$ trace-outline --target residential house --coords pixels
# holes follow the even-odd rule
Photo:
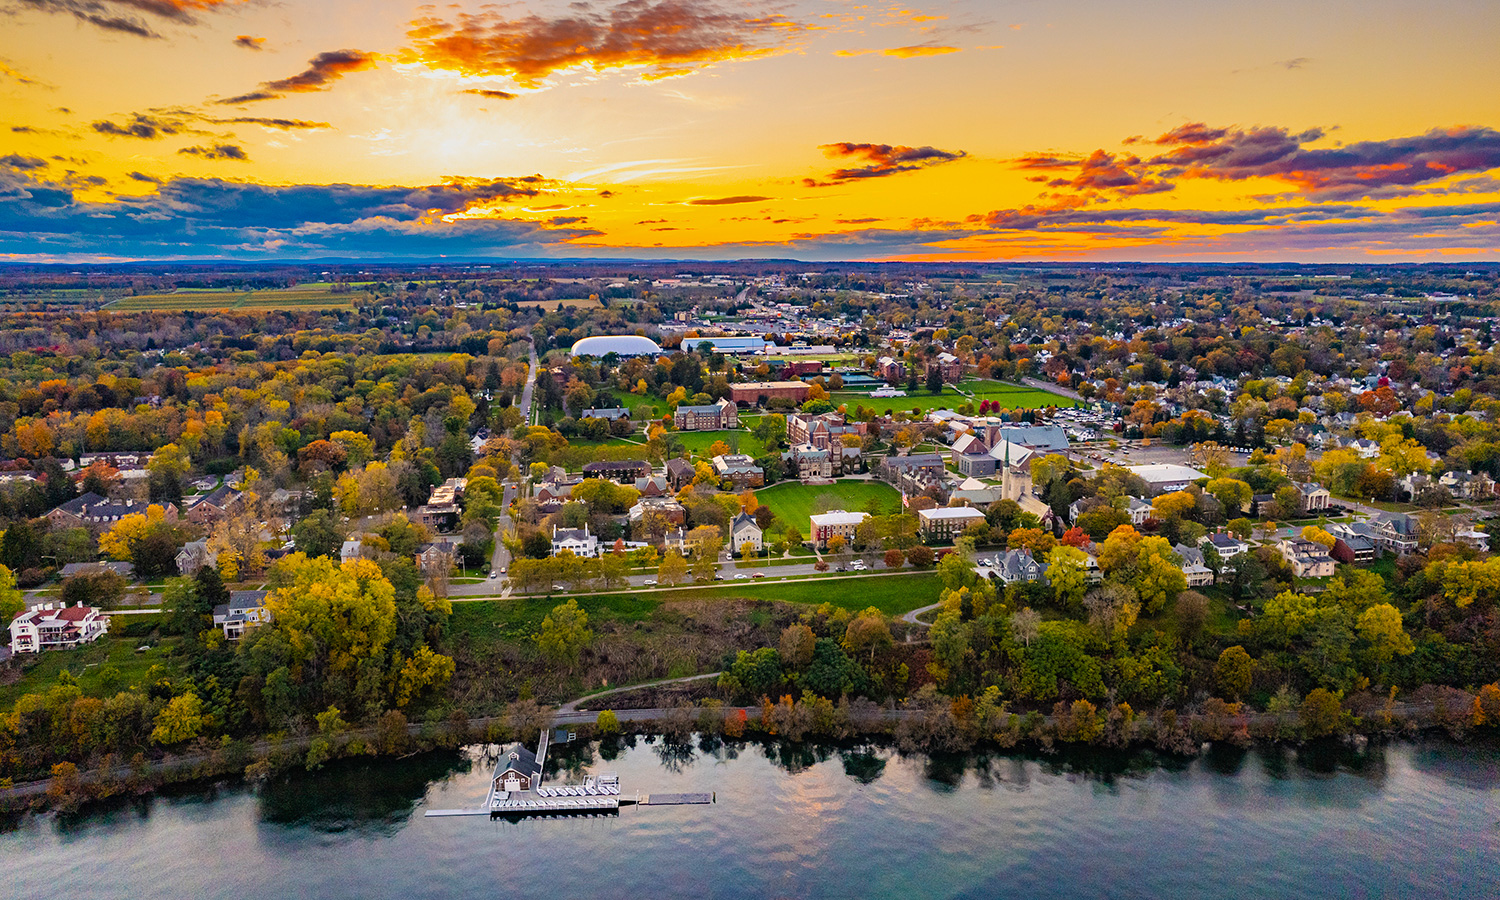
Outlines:
[[[1356,522],[1354,523],[1332,523],[1326,529],[1337,539],[1334,552],[1338,552],[1338,543],[1342,543],[1355,562],[1362,563],[1373,561],[1381,550],[1381,540],[1376,528],[1368,523]]]
[[[924,540],[948,542],[961,535],[972,524],[985,522],[986,517],[980,510],[969,507],[940,507],[942,508],[924,509],[918,511],[919,528]]]
[[[676,491],[692,483],[696,474],[695,467],[689,461],[678,458],[667,460],[665,467],[665,476],[672,490]]]
[[[686,508],[674,498],[669,496],[643,497],[630,508],[628,515],[631,522],[642,522],[648,514],[660,515],[667,524],[680,526],[686,523]]]
[[[1300,540],[1282,540],[1278,545],[1283,556],[1291,566],[1296,577],[1301,578],[1319,578],[1333,576],[1335,569],[1335,562],[1324,546],[1315,542]]]
[[[1196,587],[1214,584],[1216,574],[1206,565],[1204,554],[1200,549],[1189,547],[1180,543],[1173,546],[1173,550],[1182,560],[1182,569],[1189,587]]]
[[[1249,544],[1228,533],[1219,532],[1210,535],[1205,539],[1215,550],[1221,559],[1227,561],[1250,550]]]
[[[207,526],[234,515],[242,506],[242,494],[226,484],[197,499],[187,509],[185,517],[195,524]]]
[[[233,641],[242,638],[247,630],[261,624],[268,623],[271,619],[271,614],[264,603],[267,592],[262,590],[241,590],[231,592],[229,602],[215,607],[213,611],[213,623],[224,631],[226,639]]]
[[[763,486],[765,482],[764,470],[749,456],[744,454],[730,454],[713,457],[712,464],[717,476],[723,484],[727,484],[730,489],[741,490]]]
[[[86,527],[96,533],[108,530],[123,517],[134,514],[146,514],[150,504],[128,500],[115,502],[91,492],[87,492],[54,508],[46,514],[46,518],[57,528]],[[167,522],[174,523],[178,520],[178,509],[176,505],[170,503],[162,505]]]
[[[340,551],[340,559],[341,563],[356,559],[361,558],[363,549],[361,540],[347,540],[342,543]]]
[[[1401,513],[1380,512],[1371,517],[1370,522],[1374,529],[1377,541],[1381,549],[1387,549],[1399,555],[1407,554],[1415,551],[1418,545],[1416,520],[1411,516]]]
[[[1039,581],[1043,575],[1043,565],[1034,558],[1030,550],[1025,548],[1007,551],[999,557],[996,569],[1001,580],[1007,585]]]
[[[673,423],[677,429],[686,431],[697,430],[722,430],[738,428],[738,414],[736,404],[726,399],[722,399],[713,404],[703,405],[679,405],[674,412]]]
[[[621,419],[630,420],[630,414],[626,408],[594,408],[586,409],[580,414],[579,419],[595,418],[604,419],[611,422]]]
[[[528,791],[541,784],[542,768],[535,754],[519,742],[511,745],[505,753],[505,767],[493,777],[492,792],[519,792]]]
[[[574,529],[560,528],[554,525],[551,544],[551,553],[554,557],[564,550],[570,551],[577,557],[596,557],[599,551],[598,537],[590,533],[587,523],[582,529]]]
[[[416,560],[421,571],[426,574],[445,573],[451,568],[459,550],[457,543],[451,540],[444,539],[437,541],[425,543],[420,546],[416,554]]]
[[[1454,536],[1455,541],[1480,552],[1489,552],[1488,534],[1473,527],[1469,527],[1456,532]]]
[[[1379,444],[1372,440],[1361,438],[1352,441],[1347,445],[1350,449],[1354,450],[1361,459],[1373,459],[1379,456],[1381,451]]]
[[[850,512],[842,510],[831,510],[825,513],[810,515],[810,538],[818,549],[827,549],[828,540],[835,536],[843,537],[847,544],[853,541],[857,527],[869,516],[865,512]]]
[[[648,477],[652,474],[652,468],[648,462],[641,460],[623,460],[619,461],[603,461],[587,463],[581,468],[585,478],[595,477],[608,479],[624,484],[633,484],[637,478]]]
[[[749,544],[754,552],[759,553],[763,550],[762,536],[762,530],[754,516],[741,512],[732,519],[729,524],[730,540],[730,550],[735,553],[740,553],[745,545]]]
[[[43,650],[69,648],[94,641],[108,632],[111,618],[98,609],[80,604],[74,606],[47,603],[20,614],[9,623],[12,653],[35,653]]]
[[[1141,526],[1149,519],[1153,517],[1154,511],[1153,504],[1143,499],[1132,497],[1126,497],[1126,511],[1129,516],[1131,524],[1135,526]]]
[[[183,575],[194,575],[205,566],[215,566],[217,561],[217,554],[209,550],[207,539],[199,539],[185,544],[178,552],[176,556],[177,570]]]

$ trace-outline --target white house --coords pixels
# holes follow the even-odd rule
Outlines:
[[[762,530],[754,517],[742,512],[734,517],[729,524],[730,536],[730,544],[732,552],[739,553],[744,545],[748,543],[754,552],[760,553],[763,547]]]
[[[110,619],[99,610],[80,604],[72,607],[47,603],[19,615],[10,622],[11,648],[14,653],[39,652],[46,649],[69,648],[94,641],[108,632]]]
[[[340,554],[340,559],[341,563],[354,559],[360,558],[362,554],[362,543],[357,540],[347,540],[342,543]]]
[[[590,534],[587,524],[581,529],[553,528],[551,553],[554,557],[564,550],[571,551],[575,556],[584,557],[594,557],[598,555],[599,548],[597,536]]]
[[[869,516],[865,512],[850,512],[842,510],[831,510],[825,513],[810,515],[810,537],[815,546],[826,549],[829,538],[836,536],[843,537],[847,543],[853,540],[856,528]]]
[[[215,625],[221,627],[227,640],[240,640],[247,629],[270,621],[272,615],[263,603],[268,592],[258,590],[232,591],[229,603],[216,606],[213,612],[213,621]]]

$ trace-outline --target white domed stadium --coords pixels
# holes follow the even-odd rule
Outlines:
[[[578,340],[572,347],[570,352],[573,357],[604,357],[612,352],[620,357],[651,356],[661,355],[662,350],[656,342],[646,337],[635,335],[613,335],[611,336],[592,336]]]

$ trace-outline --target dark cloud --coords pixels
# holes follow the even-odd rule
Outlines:
[[[912,147],[884,144],[840,142],[819,146],[828,157],[861,160],[866,164],[837,169],[823,180],[804,179],[805,186],[818,187],[840,184],[858,180],[883,177],[927,168],[964,158],[968,154],[963,151],[946,151],[930,146]]]
[[[218,161],[249,161],[249,157],[241,146],[230,144],[215,144],[211,146],[194,146],[182,148],[176,151],[180,154],[193,155],[207,160]]]
[[[266,39],[262,37],[257,37],[249,35],[238,35],[233,42],[235,45],[243,48],[257,51],[262,50]]]
[[[1381,141],[1364,141],[1336,147],[1310,149],[1304,146],[1325,136],[1322,129],[1312,129],[1294,135],[1283,128],[1266,127],[1227,131],[1215,138],[1179,139],[1173,131],[1156,140],[1173,148],[1149,162],[1180,178],[1205,178],[1229,181],[1269,178],[1289,183],[1308,194],[1331,197],[1360,197],[1385,188],[1418,185],[1461,173],[1478,173],[1500,168],[1500,132],[1484,127],[1436,128],[1422,135]]]
[[[161,37],[141,14],[184,25],[196,24],[197,20],[194,13],[214,9],[239,2],[239,0],[17,0],[22,7],[48,13],[68,15],[103,29],[145,38]]]
[[[1101,150],[1080,159],[1041,154],[1018,157],[1012,164],[1023,170],[1056,170],[1067,173],[1046,181],[1049,187],[1069,190],[1099,199],[1170,190],[1184,179],[1207,179],[1234,182],[1265,178],[1288,183],[1304,195],[1329,199],[1392,196],[1459,174],[1477,174],[1500,168],[1500,132],[1484,127],[1439,128],[1417,136],[1323,148],[1308,147],[1326,137],[1325,130],[1316,128],[1296,133],[1280,127],[1229,128],[1211,127],[1201,122],[1182,125],[1153,139],[1131,138],[1126,143],[1154,145],[1165,149],[1146,159],[1131,155],[1116,156]]]
[[[309,61],[308,68],[297,74],[286,78],[265,82],[255,91],[218,101],[221,105],[236,105],[278,98],[290,93],[322,92],[346,74],[375,67],[377,60],[376,56],[361,50],[344,49],[320,53]]]
[[[585,2],[571,4],[572,15],[549,19],[534,14],[515,19],[496,9],[476,14],[459,13],[456,22],[433,16],[414,21],[408,35],[413,44],[402,60],[466,74],[509,77],[522,87],[536,87],[557,71],[583,67],[597,71],[638,66],[652,70],[647,78],[675,75],[727,61],[767,55],[804,27],[781,14],[764,9],[726,10],[712,3],[693,0],[626,0],[601,11]]]
[[[327,129],[332,128],[331,123],[295,119],[242,116],[223,118],[204,118],[205,121],[217,124],[250,124],[277,130],[304,130]]]
[[[614,192],[607,189],[601,190],[596,194],[600,197],[607,199],[615,196]]]
[[[188,129],[183,117],[163,115],[151,113],[133,113],[128,119],[121,123],[109,120],[95,121],[91,126],[93,130],[101,134],[147,140],[153,140],[180,133]]]
[[[154,184],[162,184],[161,180],[155,177],[137,171],[133,171],[127,174],[129,178],[135,181]]]
[[[719,198],[700,198],[687,201],[688,205],[703,206],[728,205],[772,200],[768,196],[750,195],[736,195]]]
[[[271,186],[216,179],[173,178],[143,196],[121,196],[109,202],[79,201],[69,185],[42,181],[37,173],[0,165],[0,253],[94,256],[103,252],[137,258],[290,258],[333,255],[414,257],[438,255],[534,255],[599,232],[575,224],[555,226],[493,214],[444,221],[445,215],[538,196],[556,185],[538,175],[506,179],[452,179],[439,184],[411,186],[332,185]]]
[[[467,89],[460,93],[474,95],[489,99],[510,100],[516,99],[518,95],[512,92],[492,89]]]
[[[13,154],[0,156],[0,165],[19,170],[30,170],[44,168],[50,165],[48,161],[40,158]]]

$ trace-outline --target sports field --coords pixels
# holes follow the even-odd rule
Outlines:
[[[879,481],[851,481],[845,480],[829,485],[805,485],[793,482],[779,484],[755,491],[757,501],[771,508],[781,522],[794,526],[806,536],[817,498],[825,494],[832,495],[838,499],[838,506],[849,511],[860,511],[872,497],[880,502],[883,513],[889,513],[900,504],[900,494],[891,486]]]
[[[917,409],[924,413],[934,409],[953,408],[972,401],[976,406],[983,401],[999,402],[1003,408],[1012,410],[1035,409],[1052,406],[1066,408],[1078,405],[1074,400],[1042,389],[998,381],[973,379],[957,385],[945,385],[941,394],[935,395],[928,393],[924,385],[919,385],[915,392],[909,392],[907,397],[871,398],[865,391],[839,391],[832,394],[832,402],[839,405],[862,406],[878,410],[909,411]]]

